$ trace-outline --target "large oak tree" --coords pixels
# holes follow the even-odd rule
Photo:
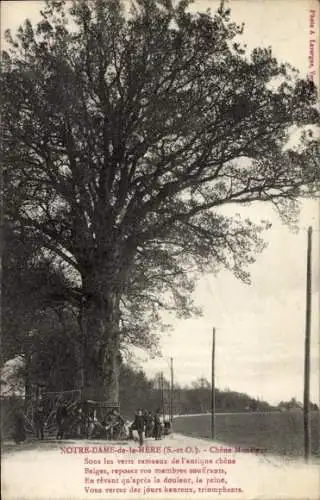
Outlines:
[[[285,220],[290,220],[299,196],[313,196],[319,190],[319,167],[316,153],[317,143],[307,125],[319,123],[319,114],[315,106],[315,90],[310,82],[299,79],[290,66],[278,63],[270,49],[256,49],[248,56],[239,41],[243,29],[231,21],[230,12],[221,5],[216,13],[191,14],[185,0],[173,7],[171,0],[136,0],[124,9],[118,0],[75,0],[71,6],[61,1],[49,1],[40,21],[35,27],[27,20],[14,38],[6,34],[11,47],[3,56],[3,120],[6,178],[11,185],[6,204],[7,216],[33,232],[48,257],[64,268],[71,284],[69,294],[80,298],[81,340],[83,371],[81,385],[94,388],[95,396],[111,400],[118,399],[119,352],[123,331],[130,335],[130,328],[121,329],[121,314],[145,312],[145,304],[155,307],[188,308],[187,300],[195,274],[224,265],[245,281],[248,277],[245,267],[262,247],[261,231],[266,227],[238,217],[227,217],[220,208],[227,204],[271,202]],[[300,138],[300,147],[291,148],[289,139],[293,129]]]

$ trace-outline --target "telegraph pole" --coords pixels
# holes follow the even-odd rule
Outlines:
[[[211,434],[213,440],[215,437],[215,328],[213,328],[212,350],[212,369],[211,396]]]
[[[304,458],[307,463],[310,457],[310,442],[311,438],[310,421],[310,343],[311,321],[311,311],[312,289],[312,268],[311,264],[312,260],[312,227],[308,227],[307,252],[307,263],[306,286],[306,316],[305,339],[304,377],[304,410],[303,408],[304,416]]]
[[[165,415],[164,402],[164,381],[163,372],[161,372],[161,402],[162,408],[163,420]]]
[[[174,390],[174,386],[173,367],[173,359],[171,356],[170,361],[170,367],[171,379],[170,398],[170,418],[171,424],[172,426],[173,418],[173,409],[174,393],[173,395]]]

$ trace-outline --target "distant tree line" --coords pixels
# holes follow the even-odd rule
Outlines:
[[[291,400],[287,401],[282,401],[277,405],[277,409],[284,411],[302,409],[304,405],[300,402],[295,399],[297,398],[291,398]],[[317,404],[310,402],[310,410],[312,411],[319,410],[319,408]]]
[[[158,407],[162,408],[163,401],[165,413],[169,413],[170,387],[169,381],[165,379],[163,385],[164,389],[162,390],[159,374],[152,379],[148,379],[142,370],[135,370],[129,367],[123,367],[120,377],[120,397],[122,412],[130,414],[138,407],[154,410]],[[173,394],[173,414],[205,413],[211,411],[211,387],[208,381],[204,378],[200,378],[183,387],[175,384]],[[274,409],[266,402],[257,400],[243,393],[229,390],[221,390],[217,389],[215,395],[216,407],[216,411],[268,411]]]
[[[135,369],[127,365],[123,365],[120,375],[120,400],[122,413],[128,416],[132,415],[137,408],[154,410],[157,408],[162,408],[162,401],[164,404],[164,412],[169,414],[170,384],[168,380],[164,378],[163,387],[163,393],[159,374],[150,380],[141,369]],[[302,409],[302,405],[294,398],[287,402],[282,401],[277,405],[272,405],[265,401],[251,397],[247,394],[228,389],[222,390],[216,388],[215,395],[215,407],[217,412],[225,412],[258,411],[256,412]],[[202,377],[195,380],[189,385],[182,386],[175,384],[173,394],[173,414],[207,413],[211,411],[211,384],[204,378]],[[310,402],[310,410],[320,410],[315,403]]]

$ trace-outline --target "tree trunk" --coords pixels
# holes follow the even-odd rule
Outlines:
[[[88,345],[85,351],[84,370],[84,386],[83,393],[85,399],[91,399],[97,401],[103,401],[109,404],[113,404],[117,405],[119,401],[119,354],[118,339],[110,337],[107,341],[93,345]]]
[[[109,288],[106,292],[104,282],[99,274],[91,274],[89,279],[83,280],[84,288],[85,298],[82,310],[82,354],[83,358],[82,363],[83,370],[78,371],[82,373],[83,381],[83,395],[84,399],[90,399],[98,401],[103,401],[109,404],[119,403],[119,380],[120,348],[119,329],[120,311],[119,306],[120,294],[118,288]],[[93,279],[95,275],[97,279]],[[106,280],[107,283],[111,281]]]
[[[25,391],[24,406],[25,411],[27,411],[30,402],[32,398],[32,393],[31,376],[30,369],[31,363],[31,359],[30,354],[27,353],[25,356],[25,366],[24,387]]]
[[[83,391],[84,385],[84,346],[82,336],[74,341],[74,349],[76,366],[75,381],[75,389]],[[82,333],[82,313],[80,312],[79,318],[80,316],[79,325],[80,333]]]

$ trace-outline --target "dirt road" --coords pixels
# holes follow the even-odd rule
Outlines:
[[[42,500],[123,499],[153,499],[163,498],[200,499],[204,498],[245,499],[318,499],[320,495],[320,482],[319,469],[316,464],[305,465],[302,461],[288,462],[253,449],[236,449],[220,443],[174,434],[160,441],[149,439],[141,449],[136,442],[80,441],[46,442],[27,445],[18,450],[16,446],[5,451],[2,457],[2,499],[7,500]]]

